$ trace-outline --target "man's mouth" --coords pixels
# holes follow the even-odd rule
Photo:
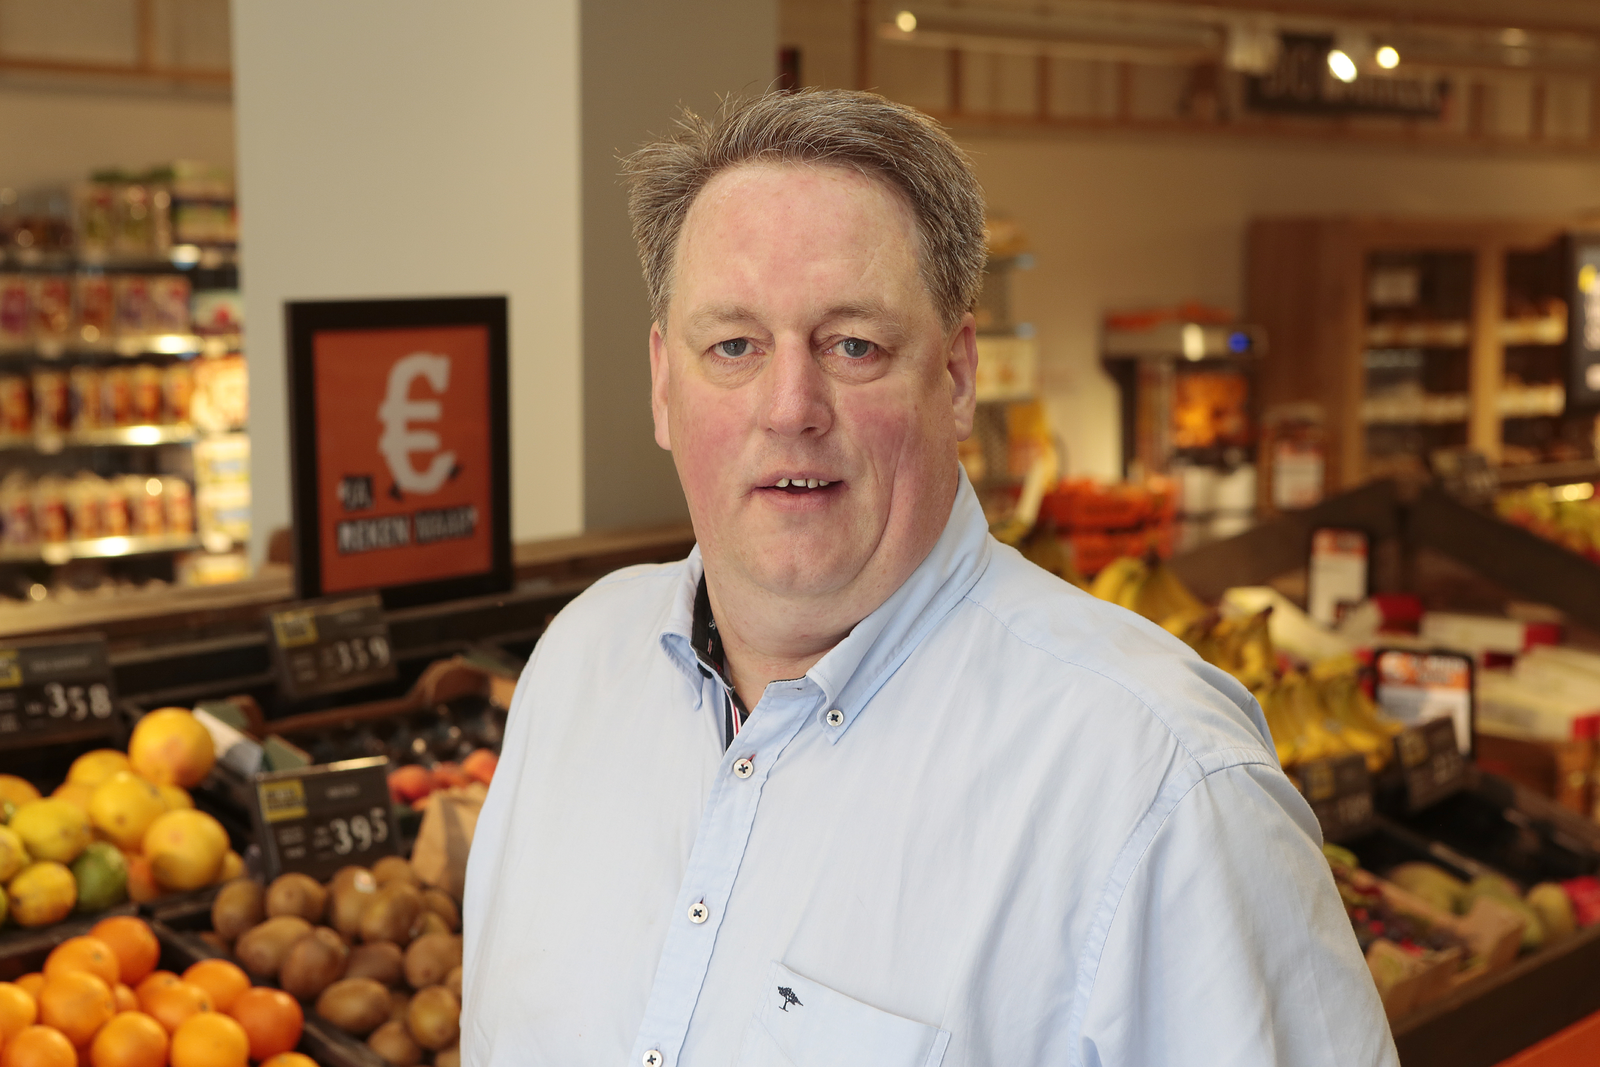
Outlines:
[[[809,493],[843,485],[838,481],[832,481],[815,478],[793,477],[778,478],[775,483],[760,488],[781,491],[792,494],[798,494]]]

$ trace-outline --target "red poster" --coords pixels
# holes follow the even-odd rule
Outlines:
[[[312,335],[316,470],[322,593],[331,594],[486,574],[494,567],[493,468],[490,330],[484,324],[320,331]]]

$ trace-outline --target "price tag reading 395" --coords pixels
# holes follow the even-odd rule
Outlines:
[[[369,865],[380,856],[396,854],[398,844],[387,781],[388,759],[380,756],[256,775],[253,815],[269,879],[287,871],[297,871],[322,880],[347,864]]]
[[[290,698],[301,698],[347,690],[395,678],[396,673],[389,633],[379,596],[373,595],[304,602],[270,615],[272,647],[281,687]]]
[[[92,731],[113,719],[115,693],[105,639],[97,635],[59,640],[19,642],[0,648],[0,741],[21,737],[33,740]]]

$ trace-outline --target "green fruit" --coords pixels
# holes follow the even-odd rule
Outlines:
[[[1540,916],[1546,931],[1547,941],[1552,942],[1574,933],[1577,928],[1575,913],[1571,900],[1564,889],[1557,883],[1542,883],[1530,889],[1525,899],[1527,904]]]
[[[70,866],[78,887],[77,909],[84,912],[100,911],[127,900],[127,863],[123,854],[113,845],[107,842],[94,842],[89,845]]]
[[[1467,889],[1467,906],[1479,897],[1485,896],[1514,910],[1524,918],[1525,922],[1521,946],[1523,952],[1538,950],[1545,941],[1545,927],[1539,912],[1524,901],[1513,883],[1499,875],[1481,875]]]
[[[1386,874],[1389,881],[1422,898],[1435,907],[1448,913],[1464,912],[1468,889],[1467,885],[1435,865],[1423,862],[1408,862],[1394,868]]]

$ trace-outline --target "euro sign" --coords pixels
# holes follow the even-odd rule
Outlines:
[[[398,487],[403,491],[423,495],[435,493],[449,477],[455,466],[456,458],[454,451],[439,452],[441,441],[437,432],[411,428],[414,422],[438,422],[442,409],[439,400],[416,400],[409,396],[412,383],[419,378],[425,378],[436,393],[444,393],[448,387],[451,362],[448,356],[418,352],[402,357],[392,366],[388,379],[386,397],[379,407],[378,416],[384,427],[378,446]],[[420,470],[412,465],[411,453],[436,452],[426,470]]]

